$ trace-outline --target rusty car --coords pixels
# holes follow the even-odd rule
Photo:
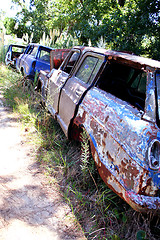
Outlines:
[[[10,44],[6,53],[5,59],[5,63],[6,65],[10,65],[11,67],[16,68],[16,62],[18,57],[22,54],[23,54],[26,48],[26,46],[25,45],[11,44],[11,46]]]
[[[159,212],[160,208],[160,62],[155,60],[150,59],[123,52],[109,50],[89,47],[74,47],[70,51],[66,58],[58,69],[52,69],[47,78],[39,77],[39,86],[42,92],[42,100],[53,117],[58,121],[66,136],[70,139],[80,139],[80,135],[82,131],[86,131],[89,139],[91,152],[100,176],[107,185],[134,209],[140,212]]]

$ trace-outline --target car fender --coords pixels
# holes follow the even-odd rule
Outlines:
[[[113,110],[116,106],[117,98],[116,98],[110,94],[108,100],[104,92],[94,88],[87,93],[79,107],[77,114],[73,122],[74,129],[78,128],[80,133],[82,126],[88,134],[91,147],[91,151],[98,170],[102,178],[107,185],[122,198],[138,211],[144,211],[148,208],[153,209],[160,209],[160,200],[156,197],[159,187],[159,178],[160,174],[159,171],[156,172],[149,169],[146,159],[146,155],[147,149],[152,138],[156,138],[159,132],[157,127],[153,130],[153,124],[151,128],[149,123],[141,120],[141,118],[136,116],[136,109],[131,119],[133,120],[133,124],[128,120],[123,122],[123,117],[121,120],[118,115],[116,117]],[[129,112],[123,101],[121,101],[124,106],[124,117],[128,116]],[[145,194],[150,200],[150,205],[147,205],[145,198]],[[139,129],[135,131],[134,123],[139,124]],[[107,115],[107,111],[112,113],[112,115]],[[131,130],[130,135],[128,130]],[[125,139],[127,135],[128,139]],[[152,131],[153,133],[151,138]]]

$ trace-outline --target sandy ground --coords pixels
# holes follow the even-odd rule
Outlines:
[[[0,240],[63,240],[67,239],[72,240],[73,239],[81,240],[86,239],[69,206],[65,203],[56,186],[50,186],[47,179],[42,172],[38,164],[32,157],[32,147],[25,139],[25,135],[15,117],[4,108],[2,100],[2,95],[0,95],[0,172]]]

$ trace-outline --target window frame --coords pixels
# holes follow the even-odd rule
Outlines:
[[[63,62],[60,68],[61,70],[70,75],[72,74],[73,70],[75,67],[81,55],[81,50],[79,49],[75,49],[71,50],[66,60],[66,61]],[[68,73],[66,70],[65,72],[65,68],[66,68],[69,61],[74,53],[79,53],[79,55],[77,59],[72,67],[71,71]]]
[[[47,63],[50,63],[50,51],[44,48],[40,48],[38,51],[37,59],[38,59]],[[41,53],[42,51],[48,53],[49,59],[49,61],[47,61],[40,58],[44,56],[45,55],[41,56]]]
[[[73,75],[76,78],[80,81],[84,83],[85,84],[89,85],[93,85],[97,80],[97,79],[99,76],[98,74],[104,65],[106,61],[105,59],[105,55],[99,53],[91,52],[86,52],[81,59],[80,63],[78,65],[76,70]],[[94,67],[87,82],[85,82],[81,79],[77,77],[76,76],[83,63],[87,57],[92,57],[96,58],[100,60],[102,60],[102,62],[97,70],[97,71],[94,76],[92,80],[90,81],[92,75],[97,65],[97,63]],[[98,61],[97,62],[98,64]]]

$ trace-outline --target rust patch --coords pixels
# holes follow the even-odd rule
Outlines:
[[[111,156],[109,152],[107,150],[107,157],[112,161],[110,162],[114,162],[114,160]]]
[[[105,119],[105,124],[106,122],[107,124],[109,117],[108,115]]]

